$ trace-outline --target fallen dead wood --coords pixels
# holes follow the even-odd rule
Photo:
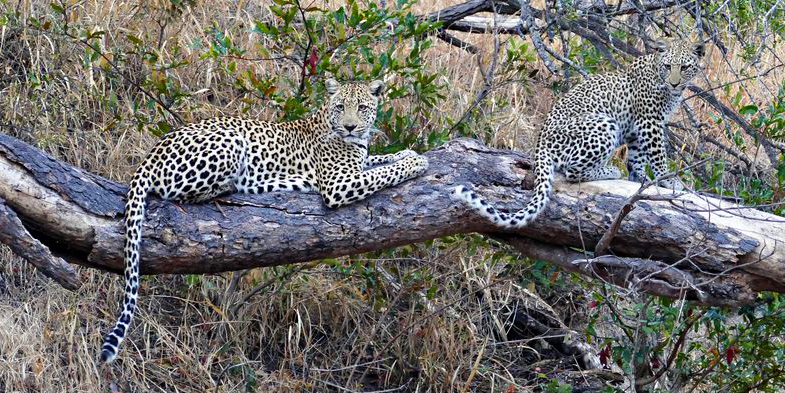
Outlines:
[[[0,243],[6,244],[16,253],[23,256],[40,271],[57,282],[65,288],[73,290],[78,289],[80,285],[73,267],[60,258],[53,256],[47,247],[30,235],[17,215],[6,205],[4,200],[0,197],[0,234]]]
[[[526,154],[489,148],[472,139],[457,139],[427,154],[432,168],[422,177],[383,191],[365,201],[335,210],[325,208],[317,194],[279,192],[257,195],[230,195],[215,203],[178,206],[151,196],[144,229],[142,273],[147,274],[174,273],[210,273],[310,261],[384,249],[454,234],[477,232],[491,234],[513,246],[527,256],[552,261],[569,270],[658,295],[692,299],[706,304],[733,305],[749,303],[758,291],[785,291],[785,221],[778,217],[708,197],[685,194],[669,200],[640,200],[610,242],[609,255],[599,258],[576,250],[593,250],[629,196],[637,192],[639,185],[625,181],[607,181],[577,184],[557,183],[556,192],[547,210],[530,226],[516,233],[501,233],[449,196],[456,184],[469,184],[493,203],[510,210],[522,208],[530,193],[521,186],[532,164]],[[121,214],[124,202],[125,186],[69,166],[16,139],[0,134],[0,196],[29,232],[56,255],[84,266],[118,272],[123,268]],[[18,246],[13,250],[29,260],[28,252]]]

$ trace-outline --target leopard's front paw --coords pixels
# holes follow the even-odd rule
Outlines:
[[[428,169],[429,165],[428,159],[426,157],[419,155],[407,157],[402,161],[411,169],[409,178],[417,177],[423,174]]]
[[[676,178],[668,178],[670,179],[666,179],[659,181],[659,186],[665,188],[675,191],[680,191],[684,190],[684,186],[680,179]]]
[[[394,158],[395,162],[408,157],[413,157],[419,155],[415,151],[408,149],[395,153]]]
[[[610,180],[612,180],[621,179],[623,176],[620,170],[616,167],[611,165],[612,166],[606,166],[604,175],[605,174],[604,178]]]

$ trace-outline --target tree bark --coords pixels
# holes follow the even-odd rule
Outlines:
[[[326,209],[317,193],[275,192],[256,195],[234,194],[212,203],[179,206],[151,195],[143,231],[142,274],[211,273],[316,260],[389,248],[455,234],[477,232],[489,234],[513,246],[525,256],[553,261],[563,268],[657,295],[688,298],[705,304],[734,305],[751,303],[758,291],[785,291],[785,222],[782,218],[698,194],[681,194],[670,200],[640,200],[624,220],[603,257],[574,250],[593,250],[629,196],[636,192],[640,185],[622,180],[572,184],[557,181],[553,198],[541,216],[527,228],[514,232],[504,232],[482,219],[450,195],[456,184],[467,184],[503,210],[522,209],[531,194],[525,178],[532,166],[527,154],[489,148],[474,140],[458,138],[427,154],[432,166],[424,176],[382,191],[363,201],[338,209]],[[27,231],[54,254],[79,265],[116,272],[122,271],[123,227],[121,217],[127,187],[63,163],[12,137],[0,134],[0,195],[9,209],[0,209],[0,223],[17,214]],[[31,255],[24,246],[13,250],[30,261]],[[8,236],[0,236],[0,241],[13,245]],[[655,187],[645,193],[666,192]],[[8,226],[1,226],[0,232],[8,234]]]
[[[16,214],[6,205],[4,200],[0,197],[0,234],[0,242],[8,245],[16,254],[25,256],[26,259],[45,275],[53,279],[65,288],[72,290],[78,289],[80,285],[73,267],[60,258],[53,256],[48,248],[30,234]]]

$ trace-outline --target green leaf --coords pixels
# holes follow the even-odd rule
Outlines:
[[[65,9],[59,5],[55,3],[50,3],[50,7],[56,12],[60,14],[65,15]]]
[[[746,105],[739,110],[740,115],[751,115],[757,113],[758,109],[759,108],[755,105]]]
[[[130,41],[135,45],[137,46],[141,46],[143,45],[143,41],[137,37],[133,35],[127,33],[126,38]]]

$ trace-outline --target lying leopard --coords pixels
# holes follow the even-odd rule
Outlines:
[[[101,358],[106,363],[113,361],[126,334],[137,306],[141,233],[147,194],[152,192],[167,200],[194,203],[204,202],[219,195],[232,192],[255,193],[279,190],[311,191],[320,193],[326,206],[332,209],[366,198],[377,191],[423,174],[428,167],[427,159],[410,150],[388,155],[368,156],[368,147],[380,97],[384,88],[382,81],[340,84],[332,79],[326,82],[329,99],[323,107],[307,119],[284,123],[274,123],[230,117],[215,118],[188,125],[167,134],[157,143],[135,172],[129,188],[125,210],[126,239],[124,248],[125,268],[125,295],[122,309],[115,327],[104,339]]]
[[[646,167],[647,163],[657,178],[668,173],[667,164],[665,130],[666,121],[681,103],[683,90],[699,70],[699,63],[704,53],[704,45],[682,42],[667,43],[658,42],[658,52],[640,57],[625,70],[592,76],[577,85],[558,101],[549,114],[537,142],[535,156],[535,181],[534,194],[524,209],[511,213],[500,212],[465,186],[457,186],[453,195],[468,204],[480,214],[499,226],[509,228],[522,228],[535,219],[546,206],[552,187],[554,171],[558,170],[564,173],[568,181],[578,182],[621,178],[621,171],[607,163],[615,148],[627,144],[629,180],[639,182],[647,180]],[[680,191],[684,187],[676,177],[660,181],[658,185]]]

